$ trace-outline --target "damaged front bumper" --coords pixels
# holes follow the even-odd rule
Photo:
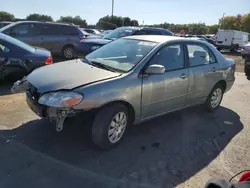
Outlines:
[[[71,117],[75,117],[79,112],[80,114],[81,110],[77,110],[66,108],[59,108],[51,107],[39,104],[36,99],[36,98],[30,91],[26,91],[26,100],[28,105],[33,112],[39,116],[44,118],[47,117],[48,117],[50,121],[54,123],[56,125],[56,129],[57,131],[61,131],[63,128],[64,122],[66,118]]]

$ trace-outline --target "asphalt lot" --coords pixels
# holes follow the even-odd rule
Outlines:
[[[236,73],[236,82],[231,91],[225,94],[221,107],[214,113],[208,113],[199,106],[166,115],[139,125],[130,127],[122,143],[111,151],[103,151],[92,144],[87,124],[69,121],[62,132],[57,133],[54,127],[45,119],[40,119],[29,110],[26,104],[24,94],[9,94],[9,85],[1,85],[0,98],[0,184],[0,188],[33,187],[39,188],[72,187],[203,187],[207,180],[217,177],[229,179],[234,174],[250,167],[249,159],[250,153],[250,83],[242,73]]]

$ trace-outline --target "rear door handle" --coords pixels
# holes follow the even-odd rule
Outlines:
[[[212,72],[216,72],[217,70],[214,66],[211,70]]]
[[[183,73],[183,74],[180,75],[180,78],[184,79],[188,76],[187,75]]]

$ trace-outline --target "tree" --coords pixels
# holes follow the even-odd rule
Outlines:
[[[220,25],[211,25],[213,26],[208,26],[208,33],[211,34],[216,34],[218,30],[219,26]]]
[[[233,30],[236,30],[237,28],[236,29],[236,24],[237,20],[235,16],[226,16],[222,21],[221,27],[222,29],[231,30],[229,29]]]
[[[103,29],[115,29],[116,27],[127,26],[139,26],[139,24],[137,20],[131,20],[131,18],[127,17],[114,16],[112,17],[108,15],[106,16],[105,16],[99,19],[99,21],[97,23],[98,28]]]
[[[51,16],[45,15],[34,13],[35,14],[31,14],[26,17],[26,20],[35,21],[51,21],[52,23],[53,20]]]
[[[73,16],[67,16],[65,17],[61,16],[59,20],[57,22],[72,23],[76,25],[78,25],[83,28],[84,28],[88,25],[87,24],[86,20],[83,19],[79,16],[71,17]]]
[[[15,19],[14,15],[7,12],[1,11],[0,12],[0,21],[15,21]]]
[[[243,15],[241,19],[241,26],[243,31],[250,33],[250,13]]]

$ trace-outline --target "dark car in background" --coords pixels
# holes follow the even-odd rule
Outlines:
[[[22,41],[33,46],[41,47],[50,50],[53,55],[58,56],[62,56],[66,59],[72,59],[75,54],[75,48],[80,42],[80,40],[85,38],[84,34],[80,30],[77,26],[70,24],[59,23],[49,22],[27,21],[19,21],[21,22],[16,22],[4,27],[0,29],[0,32],[6,34]]]
[[[207,36],[200,35],[196,35],[196,37],[201,38],[205,40],[211,44],[215,44],[215,42],[216,42],[214,38],[210,37],[212,38],[205,37]]]
[[[101,35],[101,32],[96,29],[85,29],[83,30],[90,34],[97,35]]]
[[[6,21],[0,21],[0,28],[1,28],[10,24],[14,22]]]
[[[113,41],[122,37],[136,35],[160,35],[173,36],[173,33],[166,29],[149,27],[121,27],[114,30],[103,37],[102,38],[98,38],[90,39],[88,38],[84,40],[81,40],[80,44],[76,48],[77,57],[78,56],[84,56],[97,49],[104,45],[105,45]]]
[[[245,73],[249,80],[250,80],[250,57],[248,58],[246,58],[245,61],[245,65],[244,69]]]
[[[37,68],[46,65],[51,64],[53,63],[52,59],[51,54],[48,50],[44,49],[38,48],[33,47],[18,40],[7,35],[0,33],[0,80],[1,80],[7,77],[11,77],[20,78],[28,74]]]

